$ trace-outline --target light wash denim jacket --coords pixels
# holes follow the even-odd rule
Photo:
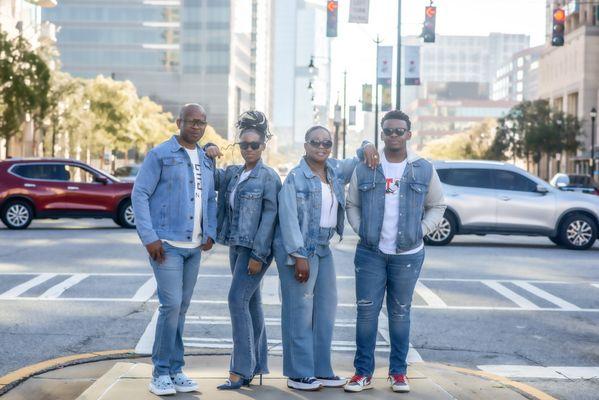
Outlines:
[[[230,208],[230,197],[243,171],[243,165],[230,166],[225,169],[217,169],[215,176],[215,186],[218,191],[218,218],[217,241],[223,245],[234,246],[242,246],[252,249],[251,257],[257,260],[267,264],[271,261],[271,254],[272,244],[277,218],[278,203],[277,196],[281,187],[281,182],[279,177],[273,169],[267,166],[260,160],[251,172],[247,179],[240,183],[235,191],[234,209]]]
[[[287,254],[302,257],[309,257],[314,254],[318,244],[317,240],[320,226],[322,195],[321,180],[312,171],[303,157],[299,165],[292,169],[286,179],[279,194],[279,220],[281,240]],[[356,166],[359,162],[359,157],[343,160],[328,159],[326,163],[326,171],[329,182],[333,182],[333,190],[339,204],[336,231],[342,238],[344,227],[345,201],[345,186],[349,181]],[[358,150],[358,156],[363,160],[363,149]],[[287,263],[291,263],[292,259],[288,258]]]
[[[432,164],[414,153],[409,152],[406,167],[399,188],[399,221],[396,245],[398,254],[419,247],[422,243],[423,237],[432,231],[441,221],[446,207],[440,180]],[[347,213],[349,222],[353,229],[360,237],[360,244],[376,251],[378,247],[384,218],[386,181],[381,164],[374,170],[360,164],[354,171],[349,188],[347,204]]]
[[[195,190],[194,175],[190,158],[185,150],[179,143],[176,136],[152,149],[147,155],[137,175],[132,194],[132,201],[136,222],[136,229],[144,246],[157,240],[190,241],[193,230],[193,225]],[[205,156],[204,152],[198,145],[197,150],[199,155],[202,178],[202,244],[206,243],[209,238],[216,240],[217,212],[216,196],[214,188],[214,165],[212,160]]]

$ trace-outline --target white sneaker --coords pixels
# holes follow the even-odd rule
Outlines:
[[[176,394],[176,389],[172,382],[170,377],[167,375],[163,375],[156,378],[153,376],[149,385],[149,391],[156,395],[161,396],[168,395],[172,395]]]
[[[181,372],[172,377],[171,375],[171,379],[175,388],[177,392],[181,392],[184,393],[196,391],[198,390],[198,384],[194,381],[189,378],[182,372]]]
[[[322,387],[322,383],[314,377],[309,377],[307,378],[301,378],[295,379],[289,378],[287,381],[287,386],[293,389],[307,391],[314,391],[318,390]]]
[[[344,387],[345,392],[360,392],[364,390],[373,388],[372,381],[371,377],[364,376],[358,375],[354,375],[348,383]]]
[[[347,379],[337,376],[332,376],[330,377],[317,377],[316,379],[320,382],[321,382],[323,387],[336,388],[342,387],[347,383]]]
[[[392,391],[400,393],[406,393],[410,391],[408,379],[405,374],[393,374],[388,377],[391,387]]]

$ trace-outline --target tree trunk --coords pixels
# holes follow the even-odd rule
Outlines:
[[[551,160],[550,155],[548,152],[546,156],[547,157],[546,166],[546,180],[549,181],[550,179],[550,164]]]

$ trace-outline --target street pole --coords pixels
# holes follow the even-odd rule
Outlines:
[[[592,108],[590,115],[591,115],[591,168],[591,176],[592,180],[595,180],[595,173],[596,169],[595,162],[595,138],[596,134],[595,129],[595,124],[597,113],[596,109]]]
[[[343,92],[344,90],[343,99],[343,140],[342,159],[346,159],[346,146],[347,124],[346,114],[347,104],[347,70],[345,70],[344,73],[344,87]]]
[[[376,70],[375,93],[375,111],[374,132],[375,148],[379,149],[378,148],[378,117],[379,105],[378,101],[379,97],[379,67],[378,63],[379,59],[379,44],[382,42],[377,34],[376,45]]]
[[[401,59],[402,61],[401,52],[401,45],[402,41],[401,32],[401,21],[402,1],[398,0],[398,26],[397,31],[398,29],[397,38],[397,64],[396,87],[396,109],[401,111]]]

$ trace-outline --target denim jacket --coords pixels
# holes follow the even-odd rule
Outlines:
[[[147,155],[139,171],[132,193],[132,202],[136,220],[136,229],[144,246],[157,240],[190,241],[193,230],[194,201],[195,197],[194,175],[190,159],[184,148],[179,143],[174,135],[172,138],[152,149]],[[214,164],[198,145],[197,150],[199,155],[202,178],[202,244],[206,243],[209,238],[216,240],[216,197],[214,187]]]
[[[398,254],[419,247],[422,243],[423,237],[432,231],[440,223],[446,207],[439,177],[431,163],[413,153],[409,153],[406,168],[399,187],[399,221],[396,245]],[[353,229],[360,237],[360,244],[375,250],[378,249],[383,222],[385,206],[385,196],[386,182],[383,170],[380,164],[375,171],[360,164],[356,169],[352,177],[348,194],[347,209],[348,219]]]
[[[321,179],[311,171],[306,161],[302,159],[299,165],[292,169],[286,179],[279,194],[279,219],[281,238],[287,254],[303,257],[309,257],[314,254],[317,246],[320,227],[320,223],[322,196]],[[355,168],[360,159],[356,158],[343,160],[328,159],[326,165],[326,171],[329,182],[333,182],[333,190],[339,204],[336,231],[342,237],[344,226],[345,200],[345,186],[349,181]],[[363,159],[363,155],[360,150],[358,155]]]
[[[270,263],[272,243],[277,219],[277,196],[281,187],[280,178],[274,170],[259,161],[246,180],[240,183],[235,191],[234,209],[230,208],[230,197],[243,171],[243,165],[228,166],[225,170],[217,169],[215,176],[215,186],[218,191],[218,217],[217,242],[225,245],[232,246],[236,245],[252,249],[251,257],[266,264]]]

